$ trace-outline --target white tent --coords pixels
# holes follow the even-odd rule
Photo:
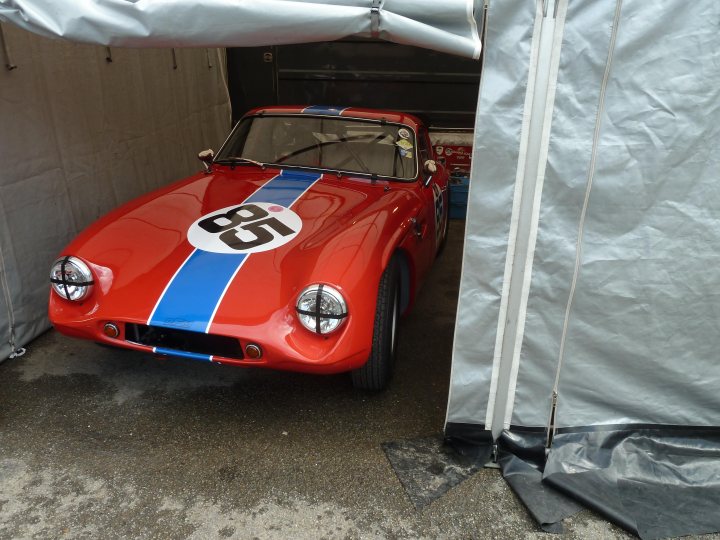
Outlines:
[[[454,442],[499,442],[499,452],[532,458],[544,471],[544,481],[582,500],[630,530],[647,537],[716,530],[720,525],[720,452],[717,443],[720,432],[720,294],[720,6],[713,1],[561,0],[554,2],[499,1],[490,4],[478,114],[446,433]]]
[[[216,47],[274,45],[335,40],[352,35],[383,38],[387,40],[475,58],[479,57],[481,47],[474,16],[475,0],[328,0],[278,0],[248,1],[214,0],[199,2],[172,0],[157,2],[150,0],[100,0],[79,3],[72,0],[4,0],[0,4],[0,18],[41,35],[103,45],[130,47]]]

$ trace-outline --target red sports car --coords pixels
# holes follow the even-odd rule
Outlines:
[[[238,123],[216,156],[210,151],[200,152],[205,171],[129,202],[94,223],[67,246],[52,267],[49,316],[56,329],[65,334],[121,347],[218,363],[320,373],[351,372],[355,386],[366,389],[383,389],[392,374],[399,315],[407,311],[446,237],[448,222],[448,176],[443,167],[433,162],[427,128],[414,116],[388,111],[312,106],[308,107],[269,107],[253,110]]]

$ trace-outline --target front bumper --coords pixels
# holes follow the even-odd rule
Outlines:
[[[54,318],[51,309],[51,322],[60,333],[72,337],[91,340],[112,346],[151,353],[162,356],[174,356],[212,363],[248,367],[261,367],[281,370],[322,374],[331,374],[345,372],[358,368],[366,362],[370,352],[370,346],[358,346],[353,338],[351,324],[346,324],[341,336],[316,336],[302,328],[298,328],[289,333],[278,331],[272,336],[258,328],[230,336],[192,332],[169,328],[147,327],[146,321],[109,319],[87,319],[80,321],[61,321]],[[249,343],[261,347],[262,357],[255,359],[247,357],[243,351]],[[109,321],[119,328],[119,335],[113,338],[105,335],[103,328]],[[145,331],[138,334],[138,327]]]

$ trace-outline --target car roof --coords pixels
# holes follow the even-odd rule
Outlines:
[[[401,112],[373,109],[350,107],[334,106],[312,105],[299,105],[295,106],[280,105],[255,108],[249,112],[244,116],[250,116],[262,114],[273,115],[289,115],[338,116],[349,118],[375,120],[384,120],[390,123],[397,123],[407,125],[416,130],[423,125],[420,119],[413,115]]]

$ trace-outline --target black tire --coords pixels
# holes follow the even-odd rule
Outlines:
[[[361,367],[352,371],[352,379],[354,387],[363,390],[378,391],[384,389],[392,378],[394,368],[397,339],[397,326],[399,318],[400,299],[399,276],[398,260],[393,256],[381,277],[378,293],[371,352],[367,362]]]
[[[449,215],[450,211],[450,196],[451,194],[450,187],[448,184],[447,189],[447,207],[445,221],[444,219],[443,231],[439,246],[436,254],[436,258],[440,256],[443,252],[445,248],[447,242],[447,238],[449,233],[449,225],[450,219]]]

